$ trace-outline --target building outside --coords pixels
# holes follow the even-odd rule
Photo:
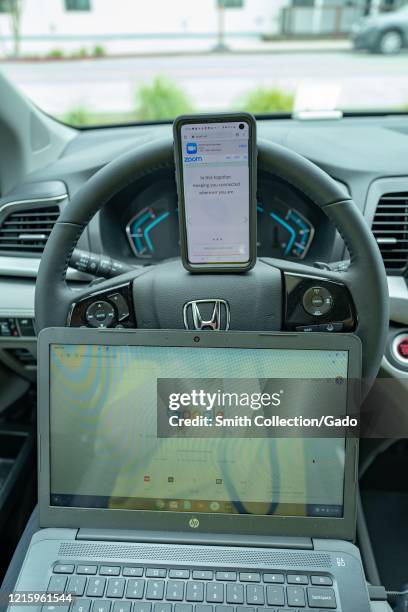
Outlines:
[[[89,48],[99,44],[109,53],[130,53],[141,48],[153,51],[165,43],[170,47],[188,45],[188,39],[194,38],[194,48],[206,48],[216,41],[220,17],[217,0],[199,0],[203,10],[197,11],[196,1],[184,0],[22,0],[23,9],[21,23],[21,54],[45,54],[58,49],[67,53],[76,51],[79,47]],[[288,0],[221,0],[227,4],[236,4],[238,8],[224,8],[224,30],[231,36],[238,38],[258,37],[264,33],[278,33],[280,28],[280,10]],[[4,12],[10,0],[0,0],[0,54],[10,53],[13,45],[10,15]]]
[[[19,22],[20,40],[20,51],[22,55],[70,54],[98,49],[108,54],[122,54],[176,49],[180,50],[192,48],[190,40],[194,39],[194,50],[207,49],[217,44],[217,35],[221,26],[226,33],[227,40],[248,40],[286,36],[310,36],[343,35],[349,31],[352,23],[362,15],[395,8],[408,0],[200,0],[202,11],[197,11],[197,1],[182,0],[0,0],[0,56],[13,54],[13,32],[9,9],[10,4],[21,3],[22,10]],[[226,6],[220,10],[219,3]]]

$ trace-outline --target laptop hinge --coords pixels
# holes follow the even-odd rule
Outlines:
[[[250,535],[201,533],[200,534],[192,533],[134,530],[100,529],[80,528],[75,539],[82,540],[147,543],[170,544],[180,544],[225,546],[275,548],[308,549],[313,549],[313,543],[311,538],[303,537],[265,536]]]

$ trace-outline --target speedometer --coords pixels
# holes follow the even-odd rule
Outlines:
[[[158,201],[154,207],[150,206],[143,209],[131,218],[126,227],[127,236],[131,247],[134,253],[138,258],[149,259],[164,259],[168,257],[177,255],[179,246],[177,238],[178,225],[177,210],[169,210],[166,205],[162,205]]]
[[[314,232],[314,226],[304,215],[294,208],[288,208],[286,204],[278,198],[274,198],[271,206],[268,207],[259,200],[257,208],[258,212],[258,255],[271,257],[284,258],[303,259],[307,254],[313,240]]]

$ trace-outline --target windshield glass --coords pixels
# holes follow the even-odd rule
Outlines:
[[[258,115],[339,109],[365,111],[379,110],[408,111],[408,21],[407,0],[151,0],[144,2],[123,0],[0,0],[0,70],[43,110],[67,123],[80,126],[166,120],[187,112],[246,110]]]

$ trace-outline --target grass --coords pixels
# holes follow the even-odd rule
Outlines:
[[[64,51],[63,51],[60,49],[52,49],[47,55],[46,57],[48,58],[55,59],[60,59],[64,57]]]
[[[135,113],[137,120],[142,121],[161,120],[172,119],[178,115],[193,112],[193,106],[187,94],[174,81],[162,76],[158,76],[152,82],[141,85],[136,93],[135,100]]]
[[[83,105],[79,105],[70,109],[59,118],[64,122],[77,127],[109,124],[134,123],[144,121],[170,120],[181,114],[194,112],[194,107],[187,94],[177,83],[163,76],[158,76],[151,81],[140,85],[135,94],[135,108],[128,112],[111,113],[105,112],[95,112]],[[277,112],[292,112],[294,104],[294,94],[277,88],[264,88],[260,87],[246,93],[244,97],[238,101],[236,107],[242,110],[246,110],[255,114],[261,114]]]
[[[106,56],[106,48],[101,45],[95,45],[95,46],[92,53],[93,57],[102,57]]]
[[[46,58],[55,59],[64,59],[62,58],[71,59],[100,58],[106,56],[106,52],[105,48],[101,45],[95,45],[91,51],[85,47],[81,47],[77,50],[70,53],[66,53],[61,49],[56,48],[51,50],[47,53]]]
[[[72,108],[62,115],[58,117],[61,121],[68,124],[79,127],[91,124],[95,114],[91,112],[88,108],[82,105],[77,106]]]
[[[292,112],[294,107],[294,94],[280,89],[276,87],[269,88],[260,87],[248,92],[240,101],[239,99],[237,106],[241,109],[256,114],[264,114],[276,112]]]
[[[79,49],[71,54],[70,53],[70,57],[75,58],[83,59],[89,57],[91,57],[91,55],[85,47],[80,47]]]
[[[193,106],[185,92],[174,82],[162,76],[158,76],[150,82],[141,85],[135,93],[135,109],[127,113],[106,113],[95,112],[83,105],[74,106],[58,118],[63,122],[78,127],[108,124],[132,123],[143,121],[154,121],[172,119],[178,115],[186,113],[193,112]]]

